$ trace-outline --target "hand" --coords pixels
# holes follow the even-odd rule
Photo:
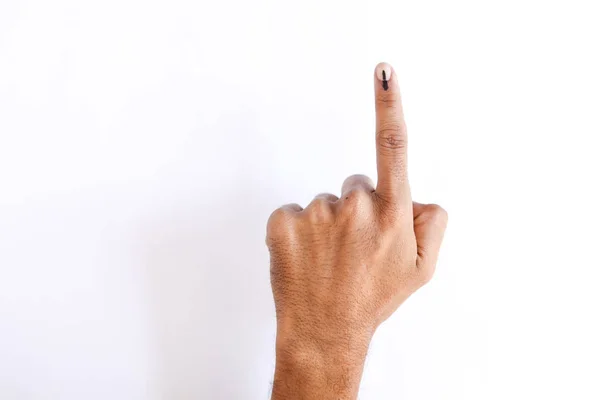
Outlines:
[[[267,243],[271,256],[271,279],[277,317],[276,369],[272,399],[355,399],[367,350],[375,329],[386,319],[414,292],[432,277],[447,221],[447,214],[440,206],[412,203],[407,174],[407,137],[397,78],[391,67],[383,63],[377,66],[375,73],[377,169],[378,173],[377,187],[365,176],[355,175],[346,179],[342,186],[341,199],[332,194],[319,194],[304,210],[297,204],[282,206],[271,215],[267,228]]]

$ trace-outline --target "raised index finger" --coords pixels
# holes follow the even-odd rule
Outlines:
[[[379,63],[375,70],[376,132],[377,161],[378,179],[376,191],[386,200],[401,205],[412,206],[407,174],[407,136],[397,76],[391,66],[386,63]]]

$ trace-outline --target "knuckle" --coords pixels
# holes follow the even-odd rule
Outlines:
[[[356,174],[348,177],[344,180],[342,187],[342,192],[345,198],[350,191],[357,190],[361,189],[368,192],[374,190],[374,184],[372,180],[368,177],[364,175],[360,174]]]
[[[419,287],[423,286],[428,283],[430,282],[433,277],[435,270],[435,268],[427,266],[426,267],[422,267],[418,269],[417,274],[417,283]]]
[[[353,189],[345,194],[344,201],[341,208],[341,214],[347,219],[360,219],[361,215],[366,219],[370,214],[372,206],[372,194],[366,191],[359,189]]]
[[[337,196],[334,195],[330,193],[321,193],[316,196],[317,199],[322,199],[328,202],[333,202],[337,201]]]
[[[358,188],[355,188],[348,191],[345,196],[345,201],[346,199],[348,203],[359,203],[364,201],[369,198],[369,196],[366,191],[362,190]]]
[[[345,205],[349,208],[354,209],[359,208],[363,206],[371,200],[371,195],[364,190],[356,189],[352,189],[346,193],[344,200],[345,200]]]
[[[307,208],[309,219],[314,223],[322,223],[331,220],[332,216],[333,216],[331,207],[329,202],[326,198],[319,197],[315,198]]]
[[[294,216],[287,210],[282,208],[278,208],[271,214],[268,220],[267,225],[267,243],[272,243],[280,241],[281,238],[289,235],[293,229],[294,223]]]
[[[351,180],[364,180],[369,179],[368,177],[362,174],[353,174],[346,179]]]
[[[278,208],[272,212],[268,220],[267,224],[269,227],[278,225],[285,221],[288,218],[287,213],[284,209],[280,208]]]
[[[359,174],[355,174],[346,178],[346,179],[343,184],[354,184],[360,182],[367,182],[367,183],[371,181],[371,179],[365,175]]]
[[[437,222],[442,223],[447,223],[448,218],[448,214],[446,210],[440,206],[436,204],[431,204],[427,205],[427,212],[431,219]]]
[[[399,102],[397,95],[391,92],[380,92],[376,97],[376,102],[378,107],[381,108],[388,108],[395,109],[397,106]]]
[[[394,150],[398,150],[405,149],[407,145],[406,129],[403,124],[393,123],[388,123],[386,124],[382,124],[377,131],[376,134],[378,145],[383,149]]]
[[[442,221],[447,222],[448,220],[448,212],[442,207],[438,205],[436,205],[436,212],[437,218],[441,220]]]

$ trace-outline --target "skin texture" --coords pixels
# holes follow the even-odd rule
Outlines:
[[[271,279],[277,317],[276,368],[273,386],[272,400],[315,399],[324,400],[356,399],[365,359],[370,341],[377,327],[385,320],[413,293],[432,278],[447,221],[447,214],[440,206],[420,204],[412,201],[407,175],[407,137],[397,77],[390,65],[379,63],[374,74],[376,113],[376,140],[378,180],[376,189],[370,178],[355,174],[344,181],[340,198],[332,194],[320,194],[304,209],[296,204],[286,205],[274,211],[267,224],[267,243],[271,257]],[[390,72],[385,90],[377,72],[383,68]]]

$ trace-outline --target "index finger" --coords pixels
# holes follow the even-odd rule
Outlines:
[[[375,70],[376,129],[377,166],[378,178],[376,192],[390,202],[398,203],[412,207],[409,184],[407,174],[407,135],[397,76],[391,66],[386,63],[379,63]]]

